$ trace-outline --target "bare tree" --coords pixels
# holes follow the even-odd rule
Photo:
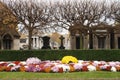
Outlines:
[[[116,1],[110,1],[109,5],[108,6],[107,10],[108,16],[107,14],[107,19],[111,20],[111,21],[115,24],[111,25],[115,27],[111,27],[109,28],[110,38],[110,45],[111,49],[115,48],[115,38],[114,34],[117,33],[119,33],[120,27],[120,1],[114,0]]]
[[[70,28],[74,28],[76,25],[80,27],[78,28],[80,28],[82,33],[85,35],[85,34],[89,34],[90,48],[94,47],[92,45],[93,42],[91,41],[93,41],[92,38],[92,26],[95,26],[96,23],[97,25],[100,24],[101,21],[100,20],[104,15],[104,19],[103,21],[107,20],[106,19],[106,17],[105,17],[107,14],[106,9],[105,2],[98,2],[91,0],[81,0],[80,2],[76,1],[67,1],[63,3],[58,2],[53,10],[54,14],[53,12],[54,18],[55,20],[60,27],[70,30]]]
[[[6,3],[4,1],[4,5],[5,3],[7,7],[12,11],[14,15],[17,19],[19,21],[19,25],[20,24],[24,25],[23,29],[26,29],[28,32],[29,45],[28,48],[31,49],[31,41],[32,41],[31,39],[33,32],[36,28],[37,31],[37,29],[42,30],[47,24],[47,22],[48,24],[50,20],[49,17],[50,17],[49,10],[47,6],[48,5],[42,2],[37,2],[37,0],[18,0],[12,1],[12,0]]]
[[[109,15],[109,17],[115,20],[115,22],[119,23],[120,25],[120,1],[116,1],[118,2],[115,1],[113,2],[112,2],[109,8],[110,17]]]

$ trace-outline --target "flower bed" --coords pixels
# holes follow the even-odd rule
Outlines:
[[[39,59],[34,57],[30,57],[32,58],[29,58],[25,61],[7,61],[9,62],[1,61],[0,64],[0,72],[5,71],[10,72],[14,71],[27,72],[44,72],[49,73],[51,72],[56,73],[71,72],[77,72],[81,71],[79,72],[90,71],[106,71],[119,72],[120,70],[120,62],[118,61],[107,62],[105,61],[88,61],[78,60],[77,63],[69,62],[71,63],[63,63],[63,62],[59,60],[55,61],[51,61],[47,60],[46,61],[42,61]]]

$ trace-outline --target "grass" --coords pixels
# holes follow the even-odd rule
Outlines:
[[[0,80],[15,79],[13,80],[17,79],[21,80],[26,79],[31,80],[32,79],[36,79],[34,78],[38,79],[41,78],[39,79],[44,80],[42,79],[48,80],[44,78],[46,78],[51,79],[49,78],[53,79],[51,78],[56,78],[56,80],[60,80],[59,79],[61,80],[61,78],[65,78],[63,80],[66,78],[68,79],[66,80],[74,78],[78,79],[77,78],[83,79],[96,78],[107,78],[112,79],[113,77],[113,80],[117,80],[116,79],[120,80],[120,72],[111,72],[101,71],[97,71],[95,72],[79,72],[65,73],[40,73],[26,72],[0,72]]]

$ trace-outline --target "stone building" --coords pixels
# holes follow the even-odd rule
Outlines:
[[[76,25],[73,27],[72,27],[69,29],[70,33],[71,39],[70,39],[72,47],[71,45],[71,49],[120,49],[120,27],[119,25],[113,26],[108,25],[101,23],[103,24],[101,24],[97,26],[92,27],[91,30],[91,31],[86,28],[82,27],[79,26],[81,25]]]
[[[12,12],[2,3],[0,1],[0,49],[2,50],[6,49],[15,50],[19,50],[19,40],[20,36],[18,32],[17,31],[17,21],[15,17],[16,16],[13,16]]]
[[[58,33],[54,33],[50,34],[46,34],[48,35],[42,34],[36,34],[32,36],[32,41],[31,46],[32,44],[32,49],[41,49],[43,46],[43,41],[42,37],[48,36],[49,38],[50,36],[49,44],[52,50],[53,49],[59,49],[61,42],[60,44],[60,39],[59,39],[61,35],[61,34]],[[26,34],[19,34],[21,35],[20,40],[20,49],[28,49],[28,35]],[[65,49],[70,49],[70,43],[69,34],[62,34],[63,35],[64,39],[63,42]]]

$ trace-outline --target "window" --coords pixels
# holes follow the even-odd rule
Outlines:
[[[26,43],[26,39],[20,39],[20,43]]]

